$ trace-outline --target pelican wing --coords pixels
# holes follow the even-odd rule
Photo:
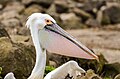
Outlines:
[[[54,53],[63,55],[73,57],[83,58],[90,59],[96,59],[97,57],[96,55],[85,46],[81,44],[81,43],[77,41],[70,35],[57,25],[55,24],[51,25],[53,26],[45,26],[45,29],[41,31],[40,29],[39,33],[40,37],[40,42],[43,48],[47,49],[47,51]]]

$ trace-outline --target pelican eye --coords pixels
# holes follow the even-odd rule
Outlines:
[[[49,25],[53,24],[51,20],[45,19],[46,24]]]

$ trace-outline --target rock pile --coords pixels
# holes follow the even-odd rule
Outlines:
[[[58,24],[62,26],[63,28],[68,29],[84,28],[89,26],[92,27],[101,27],[101,25],[109,24],[113,24],[120,23],[120,7],[119,3],[114,1],[115,0],[107,0],[109,1],[101,0],[83,0],[85,1],[79,0],[42,0],[5,0],[0,0],[0,22],[9,32],[9,33],[13,34],[26,35],[28,34],[28,32],[25,28],[25,23],[28,16],[35,12],[38,12],[47,13],[54,17],[57,20]]]

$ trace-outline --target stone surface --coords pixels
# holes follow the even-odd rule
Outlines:
[[[2,20],[1,22],[4,26],[12,28],[16,28],[15,27],[20,25],[20,24],[19,20],[15,18],[10,18],[12,19]]]
[[[85,22],[87,26],[88,25],[90,27],[100,27],[101,26],[99,22],[95,19],[89,18],[91,19],[89,19]]]
[[[120,15],[120,7],[116,6],[111,6],[113,7],[110,7],[105,10],[104,11],[104,12],[109,18],[111,22],[111,23],[115,24],[116,23],[120,23],[120,17],[119,19]]]
[[[60,13],[68,12],[68,6],[66,5],[68,5],[67,2],[68,1],[61,0],[63,1],[59,0],[55,0],[54,2],[56,6],[56,10],[59,14]]]
[[[90,69],[90,70],[87,71],[85,75],[86,76],[84,76],[80,78],[76,78],[79,79],[102,79],[102,78],[98,76],[98,75],[94,73],[94,71]]]
[[[11,10],[15,11],[19,13],[23,11],[25,8],[25,6],[19,2],[15,1],[17,2],[12,2],[7,4],[7,5],[4,9],[3,11],[11,11]]]
[[[10,38],[9,34],[7,32],[1,24],[0,27],[0,37],[6,37]]]
[[[81,20],[81,19],[77,17],[74,13],[68,13],[70,14],[66,13],[64,13],[60,15],[60,19],[62,20],[64,26],[62,26],[70,29],[72,29],[81,28],[82,26],[81,22],[80,24]]]
[[[0,39],[0,51],[1,49],[0,54],[0,67],[2,67],[3,71],[2,70],[2,75],[5,76],[8,72],[12,72],[14,73],[16,78],[19,79],[26,79],[29,75],[30,74],[32,69],[34,65],[35,59],[35,54],[34,47],[30,46],[30,45],[28,46],[21,43],[16,43],[12,44],[9,39],[10,38],[2,37]]]
[[[90,18],[92,18],[92,16],[88,13],[83,10],[82,10],[78,8],[74,8],[73,11],[75,13],[79,16],[80,16],[84,19],[83,20]]]
[[[30,6],[25,9],[23,13],[24,14],[28,16],[29,16],[33,13],[38,12],[42,12],[44,10],[38,5],[34,5],[34,4]]]
[[[0,16],[0,20],[5,20],[13,18],[20,18],[20,15],[15,11],[4,11],[6,12],[2,12]],[[9,15],[9,16],[8,17],[8,15]]]
[[[51,3],[52,5],[53,1],[54,0],[29,0],[25,1],[27,0],[22,0],[22,3],[26,5],[28,5],[32,3],[38,3],[42,5],[40,6],[46,7],[46,8],[50,6]]]

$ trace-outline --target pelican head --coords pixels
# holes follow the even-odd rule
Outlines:
[[[33,27],[33,26],[38,28],[39,30],[43,29],[46,25],[51,25],[56,23],[56,22],[51,16],[47,14],[37,13],[33,13],[32,15],[28,17],[28,22],[27,20],[26,24],[28,28]]]
[[[46,14],[39,13],[35,13],[30,16],[29,17],[27,22],[26,23],[27,27],[30,28],[31,34],[33,38],[33,42],[36,42],[36,39],[40,40],[39,41],[40,46],[50,52],[59,54],[67,56],[77,57],[79,58],[94,59],[98,59],[98,58],[94,53],[81,43],[76,40],[75,38],[70,35],[59,26],[58,26],[56,22],[50,15]],[[37,45],[36,47],[38,47]]]

